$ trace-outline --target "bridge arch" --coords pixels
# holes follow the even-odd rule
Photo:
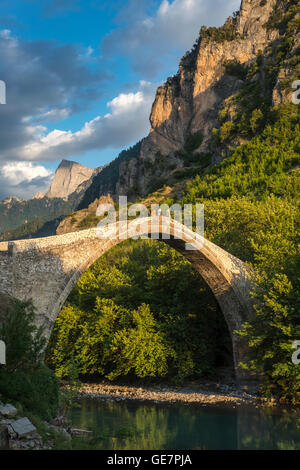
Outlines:
[[[132,236],[125,226],[117,223],[117,236],[109,234],[101,240],[96,228],[51,237],[0,243],[0,290],[22,300],[32,300],[36,310],[36,324],[44,326],[46,339],[49,339],[58,314],[71,291],[80,277],[93,263],[114,246]],[[251,286],[245,264],[240,260],[211,242],[199,236],[171,218],[159,217],[139,219],[141,229],[140,233],[146,236],[150,235],[166,243],[187,258],[207,283],[214,295],[226,320],[232,341],[235,370],[238,382],[242,385],[251,383],[251,377],[240,369],[238,364],[247,357],[247,348],[244,342],[234,331],[241,329],[244,323],[252,317],[253,311],[250,295]]]

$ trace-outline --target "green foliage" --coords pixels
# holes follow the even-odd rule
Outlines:
[[[42,334],[42,330],[37,328],[33,325],[34,315],[34,311],[32,306],[29,302],[24,303],[16,300],[6,313],[0,331],[0,338],[4,340],[6,344],[7,358],[7,367],[0,369],[0,393],[7,399],[11,399],[20,403],[27,409],[39,415],[44,419],[50,419],[55,416],[58,410],[58,382],[53,372],[42,363],[42,355],[45,344]]]
[[[268,21],[266,26],[268,30],[272,30],[277,29],[281,31],[281,33],[286,33],[290,34],[299,31],[299,19],[294,17],[299,13],[299,0],[288,0],[290,1],[277,0],[273,11]]]
[[[177,156],[183,160],[186,167],[195,166],[197,166],[198,171],[201,169],[203,169],[208,166],[211,162],[211,160],[212,156],[210,152],[202,152],[192,153],[185,150],[179,150],[181,151],[177,151]],[[175,172],[174,173],[176,178],[177,171],[181,172],[182,170],[180,169]],[[183,178],[182,177],[181,175],[179,179]]]
[[[254,320],[245,324],[240,334],[248,340],[251,353],[250,361],[242,366],[246,369],[263,372],[265,381],[262,390],[266,396],[278,395],[281,400],[292,401],[296,403],[300,401],[300,375],[299,366],[293,364],[291,359],[293,352],[292,345],[296,338],[300,338],[299,310],[300,304],[295,288],[285,274],[275,274],[272,278],[268,272],[255,275],[255,282],[256,316]],[[268,252],[272,249],[268,244]],[[297,255],[299,264],[299,251]]]
[[[219,138],[221,143],[228,141],[229,141],[232,136],[235,129],[235,125],[232,121],[228,121],[223,124],[222,125],[219,132]]]
[[[205,204],[205,231],[206,237],[240,258],[251,263],[255,273],[253,280],[254,286],[253,295],[255,303],[256,317],[245,325],[240,334],[248,341],[250,348],[250,361],[242,367],[263,373],[265,378],[262,390],[265,396],[274,395],[283,400],[299,402],[300,376],[299,367],[291,362],[292,352],[292,343],[299,338],[299,280],[298,276],[300,256],[299,249],[299,180],[298,176],[300,141],[299,122],[299,112],[296,106],[287,105],[270,111],[270,122],[261,134],[233,150],[230,156],[216,167],[208,171],[202,178],[198,177],[187,184],[187,191],[184,199],[185,203],[200,202]],[[256,134],[264,114],[258,110],[251,115],[252,132]]]
[[[292,198],[299,194],[299,180],[297,176],[297,172],[293,171],[299,162],[300,128],[298,109],[291,105],[273,111],[272,118],[275,124],[267,126],[261,135],[252,139],[248,143],[238,146],[226,160],[213,168],[202,178],[198,177],[186,186],[190,200],[196,201],[209,198],[226,198],[235,195],[245,195],[262,198],[272,193],[278,196]]]
[[[260,109],[257,109],[253,110],[250,121],[250,126],[252,131],[255,136],[259,130],[260,130],[264,116],[262,111]]]
[[[218,28],[216,27],[206,27],[204,26],[201,28],[200,35],[201,40],[213,41],[215,42],[222,43],[226,41],[232,41],[237,38],[236,28],[234,19],[233,21],[229,19],[224,25]]]
[[[6,367],[9,372],[13,372],[18,369],[27,370],[31,369],[41,360],[42,352],[45,342],[42,336],[42,330],[36,328],[33,323],[34,319],[34,310],[31,302],[22,302],[15,300],[6,313],[0,329],[0,336],[6,345],[7,366]]]
[[[97,217],[95,213],[96,212],[94,212],[89,214],[83,219],[82,219],[78,225],[78,228],[81,229],[87,229],[93,227],[95,227],[97,224],[101,219],[101,217]],[[76,223],[76,218],[75,221]]]
[[[182,203],[205,203],[205,236],[234,255],[249,263],[253,269],[253,297],[257,316],[238,333],[247,340],[250,348],[250,359],[243,367],[264,374],[262,391],[266,397],[274,395],[280,399],[299,402],[300,376],[299,366],[291,363],[293,341],[299,339],[299,168],[300,134],[299,107],[289,104],[273,108],[273,90],[278,82],[282,90],[291,85],[291,80],[299,74],[299,48],[296,42],[299,31],[299,0],[282,1],[278,0],[266,28],[279,30],[279,35],[263,54],[260,50],[251,65],[244,66],[236,61],[225,63],[226,73],[236,76],[244,81],[239,91],[223,103],[219,113],[219,126],[212,131],[212,149],[230,156],[216,166],[206,169],[193,153],[202,142],[195,136],[190,137],[180,155],[187,166],[196,165],[173,173],[174,179],[195,178],[188,183]],[[103,259],[98,261],[81,279],[61,313],[55,333],[54,350],[54,362],[60,375],[68,374],[68,366],[73,356],[82,373],[98,373],[112,379],[123,374],[139,377],[156,376],[174,377],[181,380],[189,376],[198,376],[214,368],[221,351],[229,350],[227,340],[220,332],[225,330],[223,320],[208,292],[191,269],[190,265],[165,247],[161,248],[145,243],[133,247],[128,244],[112,251]],[[202,28],[199,40],[181,62],[180,66],[187,79],[193,74],[200,41],[230,42],[236,38],[236,15],[221,28]],[[166,84],[172,93],[178,89],[178,75]],[[285,80],[280,81],[279,70],[291,70]],[[154,181],[153,191],[164,184],[160,181]]]
[[[185,168],[177,170],[173,173],[173,178],[174,176],[175,180],[181,181],[179,180],[185,180],[189,178],[192,178],[200,173],[202,169],[202,167],[194,167],[192,168]]]
[[[112,380],[120,376],[143,378],[166,377],[179,382],[186,377],[194,377],[213,372],[217,364],[225,360],[221,358],[223,351],[226,358],[231,357],[231,344],[226,324],[212,295],[197,273],[192,268],[190,264],[170,248],[157,242],[145,241],[126,242],[113,249],[104,257],[100,259],[82,276],[59,315],[48,356],[55,366],[57,374],[62,377],[69,375],[73,359],[81,374],[98,374]]]
[[[14,400],[22,404],[24,408],[31,411],[46,420],[49,420],[57,415],[58,409],[58,402],[59,388],[57,379],[52,371],[41,363],[31,370],[26,372],[19,369],[12,373],[5,369],[0,372],[0,393],[8,400]]]
[[[247,67],[239,62],[236,58],[232,60],[228,60],[224,63],[225,69],[227,74],[230,75],[234,76],[244,81],[247,75]]]
[[[164,186],[167,182],[167,178],[165,177],[154,177],[148,188],[149,194],[150,194],[156,191]]]
[[[185,145],[184,147],[187,152],[192,152],[196,150],[202,144],[203,138],[203,134],[200,132],[196,132],[196,133],[189,135],[187,139],[186,140]]]
[[[16,234],[13,232],[14,238],[18,238],[29,233],[34,232],[39,229],[47,222],[69,213],[74,209],[74,201],[62,199],[63,198],[51,198],[46,197],[39,199],[35,198],[25,201],[14,199],[8,204],[4,201],[0,201],[0,218],[1,222],[0,229],[0,233],[17,229]],[[32,222],[27,229],[26,225]]]
[[[44,226],[46,221],[42,218],[38,219],[36,219],[31,221],[31,222],[23,224],[16,228],[12,230],[8,230],[1,233],[0,238],[1,241],[11,240],[18,239],[23,239],[27,236],[31,234],[36,232]]]

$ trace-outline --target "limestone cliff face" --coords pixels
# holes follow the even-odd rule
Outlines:
[[[184,165],[178,157],[177,151],[183,148],[188,137],[200,130],[204,138],[197,151],[205,151],[213,129],[216,124],[220,104],[228,97],[234,94],[242,85],[242,81],[226,73],[225,63],[234,60],[241,64],[246,64],[254,60],[258,52],[263,51],[268,44],[276,38],[277,32],[267,30],[264,26],[273,10],[276,0],[242,0],[240,11],[234,18],[230,17],[222,28],[203,28],[199,39],[192,50],[184,56],[181,61],[177,75],[170,78],[163,85],[158,88],[150,116],[151,128],[149,136],[143,140],[139,159],[123,162],[120,168],[120,179],[117,185],[117,193],[124,194],[136,187],[142,195],[146,193],[153,178],[165,174],[174,166],[179,167]]]
[[[70,194],[74,193],[81,184],[86,181],[90,179],[93,173],[93,170],[78,163],[66,160],[62,160],[62,161],[57,169],[53,180],[49,190],[46,195],[47,197],[52,198],[67,198]]]
[[[214,124],[213,120],[219,103],[235,92],[239,85],[236,79],[225,74],[224,64],[228,61],[235,60],[242,64],[246,63],[254,59],[259,50],[263,50],[268,43],[274,39],[274,33],[268,32],[264,25],[267,21],[274,6],[276,0],[268,0],[265,5],[261,0],[243,0],[240,11],[235,19],[229,18],[226,24],[234,39],[230,40],[220,41],[208,36],[200,39],[194,50],[183,58],[179,68],[178,75],[158,89],[150,118],[152,128],[149,136],[142,148],[142,157],[147,157],[150,148],[150,144],[159,146],[163,154],[167,154],[171,151],[182,147],[188,135],[201,130],[205,137],[209,135]]]

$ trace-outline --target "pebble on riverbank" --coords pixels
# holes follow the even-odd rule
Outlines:
[[[203,390],[197,390],[187,387],[175,387],[177,388],[155,386],[149,387],[126,386],[103,383],[83,383],[80,388],[78,398],[86,398],[121,401],[126,400],[130,400],[151,401],[155,403],[173,403],[177,402],[189,404],[190,403],[197,403],[205,405],[226,405],[235,406],[252,403],[258,403],[259,399],[256,396],[228,388],[227,393],[221,392],[211,392]]]

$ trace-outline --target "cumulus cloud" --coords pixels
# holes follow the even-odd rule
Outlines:
[[[18,159],[27,160],[54,160],[63,159],[79,155],[91,150],[98,149],[104,149],[108,147],[117,149],[125,146],[139,139],[148,133],[149,129],[149,116],[155,92],[156,86],[146,81],[140,81],[139,90],[134,93],[133,92],[120,94],[107,104],[110,112],[105,115],[96,117],[92,120],[85,123],[83,127],[77,132],[65,131],[56,129],[49,133],[45,133],[46,129],[41,126],[32,127],[28,126],[28,133],[32,133],[34,137],[34,141],[26,145],[14,149],[14,153],[17,154]],[[14,157],[10,149],[6,155],[6,159]]]
[[[175,0],[171,1],[163,0],[155,14],[128,24],[111,32],[103,41],[102,46],[105,55],[120,53],[124,56],[128,57],[134,70],[149,79],[153,79],[163,69],[166,62],[170,65],[170,58],[176,64],[181,53],[191,47],[198,36],[201,25],[219,25],[223,23],[225,18],[240,7],[240,0]]]
[[[12,194],[20,198],[29,198],[39,191],[45,192],[49,188],[53,176],[53,172],[40,165],[33,164],[32,162],[10,162],[2,166],[0,170],[0,200]]]
[[[1,52],[0,71],[1,80],[6,81],[7,97],[7,104],[0,107],[0,163],[9,159],[13,161],[20,159],[20,148],[33,143],[43,130],[41,126],[48,122],[58,121],[80,111],[88,108],[90,104],[100,97],[104,81],[112,77],[95,66],[90,67],[85,52],[75,45],[62,45],[56,41],[30,41],[20,42],[8,29],[0,31],[0,48]]]

